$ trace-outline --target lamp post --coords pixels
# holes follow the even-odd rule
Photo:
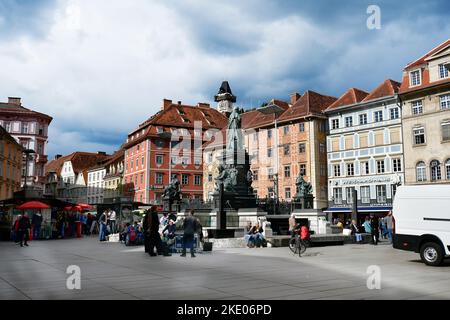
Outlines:
[[[158,136],[163,139],[168,139],[169,141],[169,163],[168,161],[169,166],[168,171],[169,169],[169,178],[168,176],[169,185],[172,180],[172,133],[170,132],[161,132],[157,134],[159,135]],[[151,199],[147,199],[149,200]],[[148,202],[150,201],[146,201]]]
[[[260,112],[267,115],[272,113],[274,118],[275,138],[274,136],[275,142],[275,170],[273,178],[274,185],[275,207],[274,211],[276,215],[279,201],[278,178],[279,154],[278,149],[279,145],[278,138],[278,125],[277,118],[278,114],[284,112],[284,109],[274,104],[270,104],[257,110]]]
[[[22,152],[25,154],[25,171],[24,184],[23,188],[24,190],[24,194],[26,198],[27,181],[28,179],[28,163],[30,156],[30,155],[35,153],[35,151],[31,149],[27,149]]]

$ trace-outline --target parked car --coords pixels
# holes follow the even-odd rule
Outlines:
[[[422,261],[426,264],[432,266],[438,266],[445,260],[443,259],[450,257],[450,185],[422,185],[420,186],[402,186],[398,187],[393,204],[393,211],[395,231],[393,238],[393,247],[397,249],[412,251],[420,254]]]

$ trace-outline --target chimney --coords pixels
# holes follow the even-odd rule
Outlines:
[[[8,103],[11,104],[17,105],[21,106],[21,98],[19,97],[9,97],[8,99]]]
[[[167,99],[163,99],[163,106],[162,110],[165,110],[172,104],[172,100]]]
[[[291,104],[294,105],[301,97],[302,96],[298,93],[296,92],[292,94],[291,95]]]
[[[199,102],[197,105],[198,108],[210,108],[210,104],[208,103],[203,103]]]
[[[100,151],[97,152],[98,155],[102,155],[106,156],[106,152]]]
[[[55,155],[54,159],[56,160],[62,157],[62,155],[60,154],[56,154],[58,155]]]
[[[180,106],[182,103],[183,102],[179,101],[176,103]]]

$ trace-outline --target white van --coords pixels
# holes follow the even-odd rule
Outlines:
[[[423,262],[428,265],[433,266],[437,266],[441,264],[446,257],[450,257],[450,185],[422,185],[420,186],[402,186],[398,187],[393,204],[393,211],[395,231],[393,238],[393,246],[397,249],[412,251],[419,253]]]

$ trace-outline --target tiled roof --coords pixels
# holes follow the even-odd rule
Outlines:
[[[62,167],[62,166],[66,160],[71,158],[73,156],[73,152],[72,154],[61,157],[57,159],[53,160],[49,162],[45,165],[45,173],[54,172],[58,175],[60,175]]]
[[[116,162],[120,161],[124,159],[124,149],[119,149],[121,150],[117,151],[111,156],[110,157],[107,162],[104,163],[104,166],[107,166]]]
[[[20,105],[11,103],[1,103],[0,101],[0,114],[14,114],[21,115],[36,116],[45,119],[50,123],[53,119],[53,118],[45,114],[28,109]]]
[[[124,145],[124,148],[131,146],[143,140],[152,135],[156,136],[158,134],[157,127],[162,128],[164,131],[169,132],[170,128],[184,128],[190,131],[194,129],[195,122],[201,122],[202,128],[203,130],[214,129],[220,129],[227,125],[227,117],[215,109],[208,106],[210,105],[200,103],[196,106],[177,104],[170,103],[157,113],[143,123],[129,135],[129,137],[136,134],[141,130],[145,130],[143,134],[139,134],[139,137],[135,138]]]
[[[338,108],[344,106],[355,104],[360,102],[370,94],[362,90],[355,88],[351,88],[346,92],[337,100],[327,108],[327,111]]]
[[[261,112],[257,109],[246,112],[242,114],[242,128],[244,129],[259,128],[265,126],[270,125],[274,123],[275,118],[279,117],[284,113],[274,114],[265,114]],[[275,99],[272,99],[267,106],[274,105],[279,107],[285,111],[289,109],[289,105],[287,102]]]
[[[316,115],[320,114],[327,108],[337,100],[337,98],[320,94],[313,91],[308,90],[301,98],[296,101],[294,105],[287,110],[279,117],[278,121],[281,122],[286,121],[293,120],[297,118],[312,115]]]
[[[426,64],[426,59],[432,55],[433,55],[437,53],[446,47],[450,45],[450,39],[448,39],[427,53],[423,56],[416,60],[408,64],[404,69],[406,71],[424,64]]]
[[[222,128],[227,122],[227,118],[221,113],[214,108],[184,105],[172,104],[156,116],[150,123],[156,126],[164,126],[186,128],[194,128],[194,121],[202,121],[202,128],[208,129],[211,128]]]
[[[398,93],[401,85],[402,84],[398,82],[390,79],[387,79],[380,85],[369,94],[363,101],[364,102],[375,100],[380,98],[392,96]]]
[[[46,173],[53,171],[60,175],[63,164],[67,161],[71,161],[74,172],[77,174],[80,172],[85,171],[98,165],[99,162],[106,159],[111,156],[96,153],[80,152],[75,152],[71,154],[52,161],[46,164],[45,169]]]

